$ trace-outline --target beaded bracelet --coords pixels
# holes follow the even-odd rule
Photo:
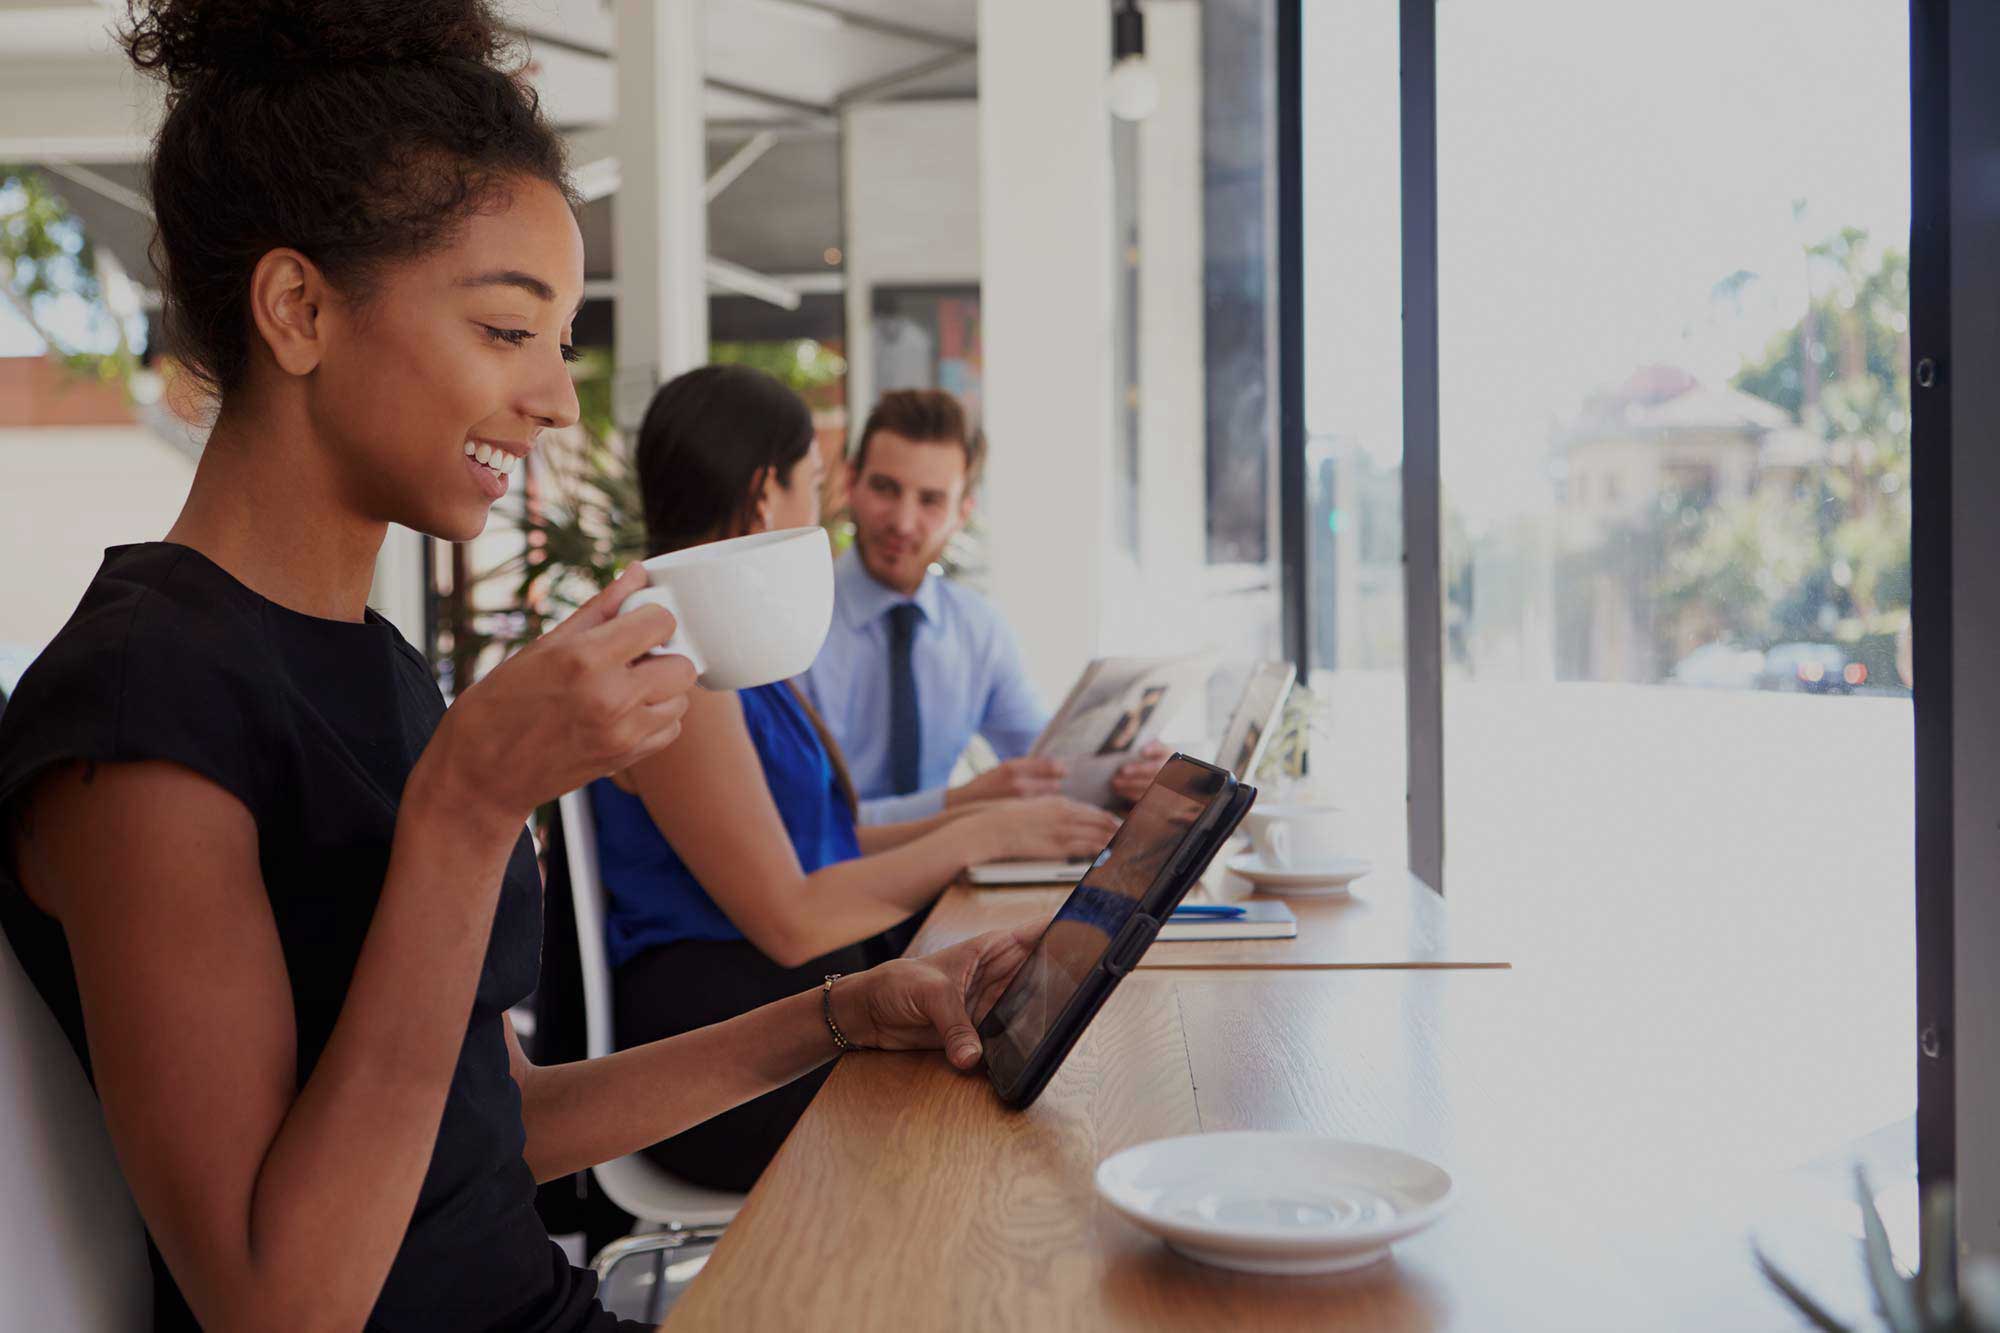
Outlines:
[[[854,1049],[851,1043],[843,1034],[834,1020],[831,1008],[831,992],[834,983],[845,974],[832,974],[825,976],[822,991],[822,1006],[825,1022],[838,1048],[843,1052]]]

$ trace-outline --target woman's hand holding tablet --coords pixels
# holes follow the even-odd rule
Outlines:
[[[1004,1102],[1023,1108],[1035,1099],[1120,978],[1135,964],[1164,921],[1194,884],[1255,799],[1255,789],[1236,782],[1225,770],[1177,754],[1167,764],[1048,926],[1027,942],[1032,946],[978,1030],[990,1079]]]
[[[827,999],[834,1022],[851,1045],[869,1049],[904,1050],[943,1048],[951,1064],[963,1070],[975,1067],[982,1052],[976,1025],[991,1009],[1031,951],[1042,929],[1034,922],[1010,930],[992,931],[923,957],[890,961],[834,983]]]

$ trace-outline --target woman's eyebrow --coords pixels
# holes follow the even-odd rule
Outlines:
[[[538,277],[520,270],[495,270],[461,278],[454,285],[461,287],[510,286],[522,289],[544,302],[555,300],[555,292],[552,286]],[[571,323],[580,314],[588,298],[580,297],[569,317]]]
[[[544,302],[555,300],[555,290],[550,284],[531,274],[518,270],[494,270],[461,278],[454,284],[460,287],[511,286],[524,290]]]

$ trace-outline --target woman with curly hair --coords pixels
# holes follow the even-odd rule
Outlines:
[[[603,1331],[618,1327],[544,1232],[532,1207],[534,1183],[630,1152],[791,1082],[854,1045],[945,1048],[961,1069],[979,1058],[974,1021],[1021,962],[1024,938],[997,934],[924,960],[890,961],[819,993],[798,993],[721,1023],[591,1061],[539,1069],[526,1059],[504,1016],[534,985],[543,892],[524,820],[542,802],[657,753],[676,739],[694,680],[686,658],[648,655],[674,628],[663,609],[615,614],[646,576],[640,568],[445,707],[422,657],[365,603],[388,523],[456,541],[474,537],[541,432],[576,420],[567,337],[583,289],[583,259],[559,142],[510,67],[492,14],[475,0],[134,0],[124,39],[132,59],[169,88],[149,177],[172,352],[216,392],[218,411],[187,504],[165,539],[112,548],[69,623],[22,680],[0,723],[0,927],[91,1074],[119,1160],[149,1232],[157,1328]]]

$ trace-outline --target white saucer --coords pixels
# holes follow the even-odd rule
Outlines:
[[[1228,870],[1249,880],[1265,892],[1294,896],[1328,896],[1347,893],[1352,881],[1370,873],[1374,867],[1366,858],[1346,857],[1318,867],[1277,867],[1267,865],[1255,850],[1242,853],[1230,859],[1227,865]]]
[[[1357,1269],[1385,1257],[1391,1245],[1431,1224],[1443,1213],[1453,1189],[1450,1175],[1425,1159],[1387,1147],[1309,1135],[1249,1131],[1182,1136],[1138,1145],[1103,1160],[1096,1172],[1096,1192],[1115,1210],[1139,1227],[1162,1237],[1171,1248],[1197,1261],[1234,1270],[1274,1274],[1315,1274]]]

